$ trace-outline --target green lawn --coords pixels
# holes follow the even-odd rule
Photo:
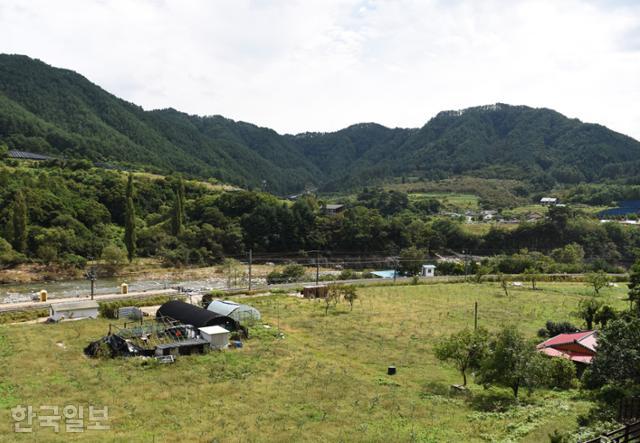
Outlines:
[[[147,365],[138,359],[92,360],[81,355],[84,345],[108,332],[108,320],[89,320],[50,325],[0,325],[0,441],[106,441],[491,441],[544,441],[554,429],[573,429],[576,417],[590,406],[578,391],[564,392],[539,391],[505,412],[488,412],[480,406],[501,390],[486,391],[473,384],[470,398],[449,394],[449,384],[461,382],[455,370],[432,357],[432,346],[439,337],[473,324],[473,302],[479,301],[479,324],[493,330],[505,324],[516,323],[531,340],[546,320],[579,322],[572,314],[579,299],[590,292],[583,284],[540,283],[542,290],[513,289],[507,299],[497,284],[481,284],[450,284],[361,288],[352,313],[344,303],[325,317],[322,302],[282,296],[258,297],[250,301],[273,328],[255,327],[243,349],[179,358],[176,364],[163,366]],[[19,405],[109,405],[111,431],[87,431],[78,435],[35,428],[36,434],[14,435],[9,408]],[[624,306],[625,286],[605,290],[602,298],[620,308]],[[398,373],[393,378],[386,375],[387,365],[397,365]],[[276,338],[278,323],[285,338]]]

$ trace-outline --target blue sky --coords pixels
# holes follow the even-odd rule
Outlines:
[[[418,127],[441,110],[501,102],[551,108],[584,121],[595,122],[640,139],[640,1],[625,0],[447,1],[266,1],[171,1],[88,1],[4,0],[0,5],[1,52],[26,54],[56,66],[73,69],[114,94],[149,109],[169,107],[200,115],[216,114],[273,128],[279,132],[331,131],[359,122],[374,121],[388,126]]]

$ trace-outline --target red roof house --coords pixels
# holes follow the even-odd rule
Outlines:
[[[583,332],[560,334],[549,339],[537,345],[538,351],[550,356],[566,358],[577,363],[590,364],[596,353],[597,339],[597,331],[583,331]]]

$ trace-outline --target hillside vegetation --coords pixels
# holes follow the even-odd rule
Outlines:
[[[598,125],[582,123],[551,110],[501,104],[440,113],[419,129],[391,129],[374,123],[358,124],[333,133],[306,133],[295,135],[281,135],[272,130],[218,116],[195,117],[172,109],[148,111],[114,96],[75,72],[54,68],[40,61],[17,55],[0,55],[0,141],[10,148],[141,167],[157,172],[177,171],[198,177],[213,178],[245,187],[258,187],[276,193],[295,192],[307,187],[320,187],[324,190],[335,191],[383,182],[391,178],[409,175],[434,180],[463,175],[518,180],[535,190],[549,190],[557,183],[567,184],[615,181],[621,184],[637,183],[640,175],[640,142]]]

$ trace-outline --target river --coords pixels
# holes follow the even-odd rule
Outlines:
[[[90,281],[83,279],[74,280],[20,284],[10,284],[0,285],[0,303],[21,302],[28,301],[37,296],[40,290],[47,290],[49,298],[77,297],[90,295]],[[129,292],[138,292],[169,288],[179,287],[188,292],[198,292],[216,289],[222,289],[227,287],[227,281],[223,278],[207,278],[209,279],[189,280],[174,279],[164,280],[152,280],[144,279],[128,281]],[[95,281],[95,294],[106,294],[119,293],[122,279],[112,278],[102,278]],[[264,279],[255,279],[254,284],[264,283]]]

